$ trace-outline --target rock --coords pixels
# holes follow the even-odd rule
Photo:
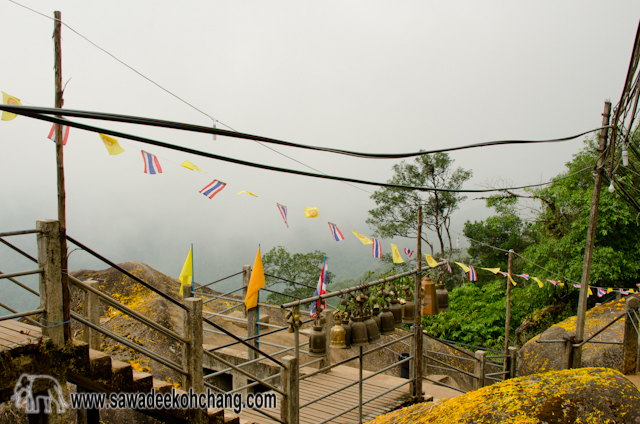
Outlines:
[[[467,423],[499,423],[503,424],[530,423],[555,423],[559,424],[586,423],[640,423],[640,390],[620,373],[616,370],[604,368],[581,368],[569,370],[555,371],[511,379],[435,404],[428,402],[414,405],[376,418],[368,424],[428,423],[432,424]]]

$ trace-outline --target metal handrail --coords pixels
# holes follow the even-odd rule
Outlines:
[[[261,383],[259,383],[254,381],[254,382],[248,384],[244,386],[242,386],[227,392],[224,392],[231,394],[257,385]],[[266,381],[273,379],[273,378],[281,376],[281,373],[277,373],[270,376],[262,380]]]
[[[459,392],[463,393],[467,393],[468,392],[463,390],[441,382],[430,378],[425,376],[422,377],[422,378],[434,384],[446,387]]]
[[[488,356],[488,355],[484,357],[487,359],[501,359],[508,358],[511,356],[509,355],[494,355]]]
[[[264,386],[279,393],[284,396],[285,396],[284,392],[276,387],[255,376],[233,364],[214,354],[204,349],[205,354],[220,362],[238,372],[248,377],[253,380],[258,382]]]
[[[502,372],[490,373],[485,374],[485,377],[493,376],[498,375],[505,375],[510,374],[510,371],[500,371]]]
[[[99,291],[76,278],[68,274],[69,281],[86,291],[89,291],[95,294],[107,304],[141,321],[150,327],[174,339],[183,343],[188,343],[189,340],[169,329],[165,328],[165,327],[150,320],[150,319],[128,307],[122,304],[108,295]]]
[[[463,370],[457,368],[451,365],[432,357],[426,356],[428,355],[423,354],[423,355],[426,359],[434,361],[445,366],[454,371],[462,373],[476,379],[479,378],[475,376],[475,375]],[[428,362],[426,365],[429,366]]]
[[[455,341],[443,339],[439,339],[441,340],[445,340],[449,343],[457,344],[458,345],[476,348],[478,350],[488,351],[491,352],[500,353],[501,351],[484,347],[480,346],[473,345]]]
[[[163,297],[181,308],[181,309],[186,310],[187,308],[179,301],[164,293],[138,277],[137,277],[103,256],[85,246],[68,235],[66,235],[66,239],[70,241],[88,253],[108,264],[112,267],[116,269],[135,281]]]
[[[266,276],[271,277],[285,281],[287,281],[287,282],[299,285],[309,288],[314,289],[316,289],[316,287],[308,285],[307,284],[294,281],[286,279],[281,277],[266,273],[263,274]]]
[[[39,297],[41,295],[36,291],[34,290],[22,283],[15,279],[11,277],[8,278],[8,279],[15,284],[32,293]],[[4,273],[0,271],[0,275]]]
[[[468,361],[474,362],[478,359],[474,358],[468,358],[450,354],[442,352],[435,351],[429,350],[425,350],[425,352],[435,354],[449,357],[463,360]]]
[[[210,318],[214,316],[221,317],[232,321],[245,322],[249,321],[245,318],[241,318],[222,314],[208,311],[204,311],[202,313],[211,314],[205,318]],[[287,326],[281,326],[276,324],[272,324],[264,322],[257,322],[256,325],[281,329],[290,328]]]
[[[16,272],[12,273],[8,273],[0,274],[0,279],[9,278],[20,276],[36,274],[42,273],[45,270],[42,268],[38,268],[33,270]]]
[[[18,311],[1,302],[0,303],[0,307],[1,307],[13,313],[19,313]],[[30,322],[37,326],[40,326],[40,323],[27,316],[23,317]]]
[[[10,315],[0,316],[0,321],[4,321],[5,320],[19,318],[46,312],[45,311],[45,309],[38,309],[34,310],[25,312],[12,314]]]
[[[572,345],[575,347],[580,347],[608,328],[620,319],[624,317],[627,313],[625,312],[617,317],[605,326],[603,327],[595,333],[585,340],[579,343]]]
[[[319,358],[308,362],[304,364],[300,364],[299,367],[300,368],[302,368],[323,360],[325,358]]]
[[[216,283],[227,279],[232,277],[243,273],[245,271],[241,271],[223,278],[212,282],[204,285],[200,285],[193,290],[196,290],[201,289],[208,286]]]
[[[464,354],[470,357],[475,359],[474,355],[461,349],[456,346],[449,344],[449,341],[432,336],[425,331],[423,329],[423,335],[440,342],[451,348]]]
[[[171,360],[164,358],[157,354],[108,330],[98,325],[96,325],[85,319],[75,311],[71,311],[71,317],[83,324],[88,326],[93,329],[112,338],[117,341],[140,353],[149,357],[179,373],[188,376],[188,372],[183,369],[181,365]]]
[[[204,379],[206,379],[220,375],[232,370],[232,368],[228,368],[221,370],[204,376]],[[242,363],[236,366],[241,367],[262,361],[269,358],[260,357]],[[287,352],[294,349],[294,347],[289,347],[279,351],[272,353],[273,356],[279,355]],[[263,343],[265,342],[260,342]]]
[[[42,230],[35,229],[31,229],[29,230],[22,230],[7,232],[0,233],[0,237],[5,237],[9,236],[20,235],[36,233],[40,233],[41,231]]]
[[[20,254],[34,262],[37,263],[38,261],[37,259],[28,254],[17,247],[1,238],[0,237],[0,242],[1,242]]]
[[[282,327],[282,328],[261,334],[245,338],[242,339],[245,341],[247,341],[266,336],[286,329],[289,327]],[[213,351],[232,346],[237,344],[241,342],[237,341],[228,344],[216,347],[213,349],[208,350],[213,352]],[[301,322],[301,325],[308,323],[313,321],[313,319]],[[309,343],[304,343],[306,344],[299,345],[302,346]]]
[[[272,293],[277,294],[284,296],[290,297],[294,299],[301,299],[300,297],[292,295],[279,292],[263,287],[261,290],[267,291]]]

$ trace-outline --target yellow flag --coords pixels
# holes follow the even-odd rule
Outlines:
[[[481,269],[489,271],[493,273],[493,274],[497,274],[500,270],[500,268],[481,268]]]
[[[198,171],[200,172],[207,173],[189,161],[184,161],[181,165],[181,166],[191,170]]]
[[[560,281],[558,281],[558,286],[564,286],[564,283]]]
[[[461,263],[456,261],[455,263],[459,265],[463,270],[464,271],[468,273],[470,270],[470,268],[464,264]]]
[[[425,254],[426,259],[428,264],[431,268],[434,268],[438,266],[438,264],[436,260],[431,256],[427,254]],[[468,272],[468,267],[467,270],[466,272]]]
[[[508,273],[508,278],[515,287],[518,284],[511,278],[513,277],[509,274]]]
[[[99,133],[100,136],[102,140],[110,155],[117,155],[124,152],[125,150],[121,147],[116,139],[101,133]]]
[[[183,296],[183,286],[190,286],[193,273],[192,249],[191,248],[187,258],[183,266],[182,270],[180,274],[179,279],[181,283],[179,294],[181,296]]]
[[[317,208],[318,207],[306,207],[305,205],[304,210],[304,216],[308,218],[316,218],[319,216],[319,212]]]
[[[12,105],[22,105],[21,101],[17,98],[6,93],[2,92],[3,100],[3,104]],[[13,119],[19,115],[4,111],[3,110],[1,120],[8,121],[12,120]]]
[[[244,302],[247,310],[257,306],[259,290],[265,286],[265,279],[261,257],[260,246],[258,251],[253,267],[247,291],[246,297]]]
[[[393,244],[391,244],[391,246],[393,261],[395,263],[404,263],[404,261],[401,256],[398,249],[397,245]]]
[[[630,294],[631,293],[635,293],[637,291],[634,289],[629,289]]]
[[[369,238],[355,231],[351,230],[351,231],[364,245],[373,244],[373,241]]]
[[[536,277],[530,277],[535,281],[536,281],[540,288],[543,288],[544,286],[543,282],[539,279]]]
[[[593,295],[593,293],[590,286],[588,286],[588,294],[589,296]]]
[[[236,194],[240,195],[239,194],[245,193],[252,196],[256,197],[260,197],[258,196],[253,193],[249,191],[244,190],[246,191],[241,191]]]
[[[609,294],[607,293],[611,293],[613,292],[613,288],[610,287],[609,289],[608,287],[606,293]]]

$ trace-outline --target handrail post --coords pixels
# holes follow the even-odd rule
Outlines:
[[[36,227],[39,231],[37,236],[38,252],[38,266],[43,269],[39,280],[40,308],[44,308],[42,333],[50,338],[54,345],[61,346],[65,345],[63,323],[63,302],[62,283],[60,223],[56,220],[37,220]]]
[[[282,370],[282,386],[284,394],[285,394],[281,402],[281,418],[284,423],[289,424],[299,424],[299,374],[298,361],[295,356],[287,355],[282,358],[282,361],[285,366]]]
[[[85,290],[83,310],[85,318],[93,324],[98,325],[100,324],[100,304],[98,296],[94,293],[88,290]],[[90,349],[96,350],[100,350],[101,336],[99,332],[86,325],[83,325],[83,340],[88,344]],[[94,280],[86,280],[84,283],[94,289],[98,290],[99,282]]]
[[[474,373],[476,377],[474,380],[474,390],[477,390],[485,386],[485,380],[486,358],[486,351],[477,350],[475,353],[476,360],[474,364]]]
[[[251,270],[251,266],[249,265],[244,265],[243,268],[243,299],[246,299],[248,287],[250,280]],[[246,308],[242,308],[242,311],[245,318],[247,317],[247,313]]]
[[[511,346],[508,348],[509,358],[509,378],[515,378],[517,373],[517,357],[518,349],[515,347]],[[503,370],[506,371],[508,370]]]
[[[423,380],[422,370],[423,348],[423,340],[422,327],[413,325],[413,337],[414,343],[411,344],[416,349],[412,352],[414,357],[412,361],[414,364],[413,370],[415,374],[413,376],[413,385],[417,402],[423,402],[423,396],[422,384]]]
[[[183,293],[183,299],[187,299],[193,297],[191,285],[184,285],[183,287],[182,285]]]
[[[331,365],[331,336],[330,336],[332,325],[332,321],[333,313],[325,309],[322,313],[325,321],[324,324],[325,341],[326,343],[325,350],[325,354],[320,362],[318,362],[318,369],[320,369]]]
[[[564,341],[563,360],[562,369],[573,369],[573,356],[574,348],[573,346],[576,342],[575,335],[575,331],[567,334],[564,338],[565,342]]]
[[[190,341],[184,344],[183,353],[183,366],[188,375],[183,377],[183,384],[184,390],[189,391],[190,389],[195,393],[205,393],[203,365],[203,343],[202,298],[193,297],[184,299],[184,304],[187,308],[184,315],[184,336]],[[207,417],[207,409],[190,409],[189,416],[189,421],[198,424],[205,424]]]
[[[627,297],[625,305],[625,311],[627,315],[625,318],[625,323],[623,343],[623,373],[624,375],[636,373],[636,369],[638,357],[638,333],[639,325],[637,317],[637,313],[640,306],[640,299],[633,297]]]

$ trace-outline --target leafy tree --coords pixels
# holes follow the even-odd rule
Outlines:
[[[275,304],[283,304],[294,300],[297,298],[307,298],[313,296],[316,287],[322,270],[324,259],[326,254],[320,251],[316,251],[308,253],[296,253],[292,255],[283,246],[277,246],[272,249],[262,257],[264,272],[273,275],[310,286],[308,287],[301,285],[290,283],[273,277],[265,276],[266,283],[267,287],[280,293],[270,293],[267,298],[268,301]],[[329,271],[327,279],[327,287],[335,275]]]
[[[434,253],[434,244],[428,238],[428,230],[435,231],[441,254],[444,258],[452,249],[450,231],[451,215],[467,197],[454,192],[422,191],[401,189],[388,187],[376,191],[371,197],[376,203],[377,207],[369,211],[367,223],[375,229],[374,235],[385,238],[397,236],[417,238],[417,207],[422,203],[423,227],[421,237],[430,247],[432,256]],[[472,173],[461,168],[452,169],[454,160],[445,153],[437,153],[432,155],[424,155],[416,158],[413,164],[404,162],[393,166],[395,174],[388,183],[446,189],[458,189],[471,177]],[[449,246],[445,250],[445,241]]]

